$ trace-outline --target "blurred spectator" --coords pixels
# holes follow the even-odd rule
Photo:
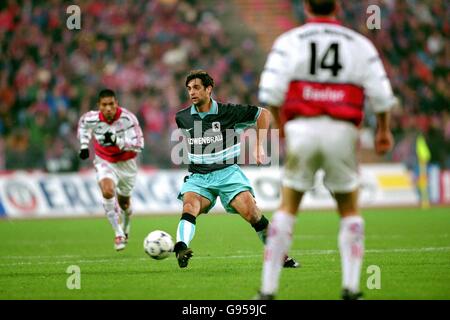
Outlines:
[[[8,160],[28,153],[36,157],[34,161],[13,161],[5,161],[6,169],[33,167],[55,171],[59,168],[77,167],[76,163],[66,166],[54,165],[66,150],[69,154],[78,147],[70,138],[74,135],[78,115],[96,107],[96,93],[100,88],[107,87],[117,91],[120,103],[137,114],[145,126],[146,146],[143,159],[144,164],[170,167],[170,130],[173,126],[168,119],[180,108],[186,106],[187,100],[184,85],[184,77],[191,69],[199,67],[210,70],[219,78],[226,78],[231,63],[241,90],[240,100],[253,98],[247,93],[253,88],[258,68],[252,60],[245,61],[240,50],[232,51],[234,45],[218,17],[230,10],[232,4],[227,1],[204,2],[200,1],[156,1],[81,1],[77,4],[81,7],[81,30],[67,30],[65,22],[66,16],[60,16],[68,4],[61,0],[47,2],[35,0],[9,0],[0,2],[0,133],[7,141]],[[236,85],[228,82],[223,87],[233,95],[236,90]],[[245,50],[250,54],[258,49],[255,45]],[[15,128],[20,128],[20,133],[13,133]]]
[[[230,34],[231,27],[223,20],[233,12],[233,2],[224,0],[210,1],[190,0],[112,1],[78,1],[81,11],[81,30],[68,30],[65,25],[67,1],[7,0],[0,2],[0,134],[5,146],[4,169],[33,168],[64,171],[79,168],[76,161],[67,166],[49,165],[59,158],[67,158],[79,147],[73,139],[79,115],[96,107],[96,94],[101,88],[109,87],[118,93],[119,103],[137,114],[145,129],[146,145],[142,159],[143,164],[170,168],[170,134],[174,127],[173,116],[179,108],[187,106],[188,102],[184,86],[184,77],[191,69],[202,68],[210,72],[218,83],[217,99],[257,104],[256,91],[261,64],[256,57],[261,53],[255,38],[239,27],[237,34]],[[393,120],[399,149],[408,139],[407,129],[402,127],[411,116],[424,115],[427,123],[425,134],[433,147],[433,157],[448,167],[450,163],[448,147],[450,137],[449,100],[450,25],[448,1],[395,1],[355,1],[343,0],[342,20],[372,39],[379,50],[403,109]],[[382,21],[381,30],[368,30],[365,24],[366,9],[369,4],[377,4],[381,7]],[[293,0],[294,7],[303,23],[302,0]],[[443,138],[447,149],[437,150]],[[256,7],[264,1],[254,1]]]
[[[6,141],[5,152],[5,164],[6,168],[11,170],[18,169],[31,169],[42,168],[43,163],[39,163],[33,159],[33,153],[29,149],[30,145],[29,134],[27,130],[23,129],[16,129],[9,135]]]

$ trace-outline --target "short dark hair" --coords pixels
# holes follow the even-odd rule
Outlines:
[[[214,81],[213,79],[206,71],[202,70],[194,70],[190,71],[186,79],[185,85],[187,88],[188,83],[193,79],[195,79],[197,78],[201,80],[203,85],[205,88],[209,86],[214,87]]]
[[[336,7],[336,0],[305,0],[309,5],[313,14],[322,15],[327,15],[332,14]]]
[[[116,99],[116,96],[114,91],[110,89],[104,89],[100,91],[98,95],[98,100],[96,101],[101,102],[99,101],[103,98],[110,97],[114,97],[112,98]]]

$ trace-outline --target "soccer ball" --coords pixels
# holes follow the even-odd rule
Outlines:
[[[171,235],[164,231],[156,230],[149,233],[145,239],[143,244],[145,253],[147,253],[150,257],[154,259],[161,260],[167,258],[174,249],[174,243]]]

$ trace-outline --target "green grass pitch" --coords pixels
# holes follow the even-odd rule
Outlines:
[[[156,229],[165,230],[174,236],[180,215],[154,216],[137,216],[133,217],[131,238],[126,249],[120,253],[113,250],[113,233],[106,218],[96,219],[0,220],[0,299],[91,299],[230,300],[251,299],[259,288],[262,268],[262,246],[253,229],[238,215],[214,214],[200,216],[197,220],[196,235],[191,245],[195,253],[187,269],[180,269],[174,256],[161,261],[152,260],[144,254],[142,245],[145,234]],[[365,299],[450,299],[450,208],[433,208],[428,210],[412,209],[372,209],[363,211],[366,224],[366,250],[361,280]],[[340,294],[340,261],[337,246],[338,216],[333,211],[321,212],[303,212],[298,216],[291,254],[303,264],[300,269],[283,270],[278,298],[287,300],[308,299],[338,299]],[[72,264],[80,267],[81,289],[68,290],[66,283],[70,275],[66,271]],[[379,266],[381,273],[381,289],[368,289],[366,285],[370,275],[366,269],[371,265]]]

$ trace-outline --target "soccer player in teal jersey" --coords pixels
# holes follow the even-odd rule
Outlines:
[[[190,162],[189,169],[190,175],[186,178],[179,195],[179,199],[183,201],[183,212],[177,229],[176,242],[174,249],[180,268],[186,267],[193,252],[189,245],[194,236],[196,227],[196,218],[202,213],[208,213],[215,203],[218,196],[228,213],[237,213],[252,225],[262,242],[265,243],[269,221],[261,213],[255,202],[253,190],[248,179],[241,170],[237,163],[240,152],[240,144],[237,132],[247,126],[255,124],[257,129],[256,158],[257,164],[261,164],[265,156],[262,141],[263,129],[268,129],[270,124],[270,113],[266,109],[255,106],[223,103],[217,102],[210,97],[215,83],[210,75],[202,70],[196,70],[189,73],[185,83],[192,105],[176,113],[176,121],[178,128],[183,129],[188,147],[188,155]],[[299,266],[298,262],[286,256],[284,263],[285,267],[295,268]]]

